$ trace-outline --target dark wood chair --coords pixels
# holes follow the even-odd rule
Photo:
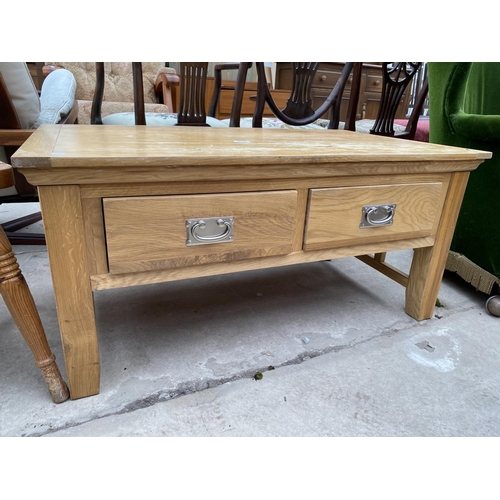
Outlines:
[[[355,121],[354,116],[356,108],[351,108],[351,114],[348,113],[349,118],[345,125],[344,129],[354,131],[413,140],[416,133],[420,116],[428,91],[427,76],[423,80],[422,85],[415,99],[414,105],[406,126],[404,130],[395,131],[395,116],[404,94],[409,89],[410,85],[419,74],[422,66],[422,62],[399,62],[393,63],[383,62],[383,85],[380,104],[376,120],[366,120]],[[358,100],[360,79],[355,77],[352,86],[353,92],[358,94],[352,95],[353,99]]]
[[[287,125],[297,127],[306,126],[315,122],[328,112],[329,119],[326,129],[338,129],[340,120],[340,108],[342,95],[351,73],[359,70],[356,65],[361,63],[346,62],[338,80],[324,101],[317,109],[313,109],[313,97],[311,89],[320,62],[291,62],[292,68],[292,89],[285,108],[280,110],[273,97],[266,76],[264,63],[258,61],[257,65],[258,84],[255,110],[251,126],[259,128],[267,126],[263,117],[266,104],[277,119]]]
[[[33,132],[34,128],[24,129],[20,116],[21,110],[17,109],[3,75],[0,70],[0,148],[4,150],[5,156],[4,160],[9,162],[11,156],[28,138]],[[21,232],[18,231],[42,219],[41,212],[37,210],[35,213],[1,224],[11,244],[30,244],[45,245],[45,237],[43,233]],[[36,188],[27,182],[24,176],[14,169],[15,183],[6,193],[5,189],[0,196],[0,204],[7,203],[16,203],[39,202]],[[76,102],[67,115],[63,116],[57,123],[74,123],[78,115],[78,108]],[[22,67],[26,63],[1,63],[7,65],[11,64],[19,66],[18,74],[23,77],[31,79],[26,65],[25,76]],[[32,81],[31,90],[28,82],[21,82],[21,86],[25,86],[33,92],[37,93]],[[5,71],[11,69],[3,66]],[[36,94],[33,99],[38,99]]]
[[[173,89],[173,94],[179,93],[179,110],[175,113],[166,115],[145,113],[144,104],[144,95],[142,77],[142,66],[140,62],[132,62],[133,72],[134,96],[134,115],[123,113],[111,115],[102,120],[101,115],[101,107],[104,90],[104,63],[96,63],[96,85],[91,115],[91,123],[96,124],[146,125],[148,124],[162,126],[215,126],[228,127],[226,124],[215,118],[215,112],[220,94],[221,70],[240,69],[242,86],[246,77],[247,63],[217,65],[216,70],[216,77],[219,83],[215,87],[207,114],[206,107],[206,86],[208,62],[181,62],[178,87]],[[237,97],[242,93],[243,89],[238,86],[236,93]]]
[[[50,348],[35,304],[31,293],[17,262],[10,243],[3,229],[0,226],[0,292],[13,319],[34,356],[38,367],[41,371],[47,385],[52,400],[56,403],[61,403],[69,398],[69,392],[55,361],[55,357]],[[0,161],[0,190],[14,185],[15,180],[12,167]]]

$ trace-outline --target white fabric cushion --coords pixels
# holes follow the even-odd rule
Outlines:
[[[42,86],[40,99],[41,105],[41,111],[33,127],[36,128],[42,124],[53,124],[57,123],[70,112],[74,104],[76,87],[76,82],[72,73],[65,69],[60,69],[50,73],[45,79]]]
[[[30,75],[29,70],[25,62],[0,62],[0,72],[5,82],[8,91],[12,100],[18,116],[22,129],[32,129],[38,117],[41,108],[37,90]]]
[[[373,127],[376,121],[372,119],[364,119],[362,120],[358,120],[355,122],[356,132],[365,133],[370,133],[370,131]],[[402,125],[397,124],[393,124],[393,126],[395,133],[401,133],[405,131],[406,127]],[[344,129],[345,123],[340,121],[339,129]]]
[[[177,115],[173,113],[145,113],[146,120],[146,124],[152,126],[175,126],[177,123]],[[125,125],[130,126],[135,125],[135,114],[132,112],[126,112],[122,113],[116,113],[102,118],[103,125]],[[225,123],[212,117],[207,116],[206,121],[209,126],[224,128],[229,126]]]
[[[273,117],[264,117],[262,121],[262,128],[269,128],[292,129],[305,129],[324,130],[328,126],[328,120],[322,120],[320,119],[313,123],[301,126],[291,125],[285,123],[277,118]],[[252,128],[252,117],[244,117],[240,119],[240,128]],[[229,119],[225,119],[221,121],[229,127]],[[327,122],[325,127],[322,122]]]

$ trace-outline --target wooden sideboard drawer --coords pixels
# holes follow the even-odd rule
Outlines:
[[[318,70],[313,79],[312,88],[325,89],[329,91],[334,87],[341,75],[341,67],[339,71],[330,71],[318,69]],[[352,80],[350,77],[345,87],[345,91],[349,91],[351,86]]]
[[[368,73],[366,76],[365,92],[376,93],[381,93],[383,86],[383,79],[381,74],[373,74]]]
[[[238,193],[111,198],[103,198],[103,205],[109,269],[111,273],[120,273],[169,268],[173,268],[291,253],[297,208],[297,190],[277,191]],[[232,241],[187,246],[186,220],[191,219],[207,219],[229,217],[234,217]]]
[[[436,235],[440,216],[446,193],[447,182],[426,182],[424,183],[335,188],[310,189],[307,222],[304,241],[304,250],[312,250],[386,241],[391,241]],[[369,227],[360,227],[363,217],[363,210],[374,212],[370,207],[380,207],[381,216],[368,216],[377,222],[391,215],[388,207],[395,205],[391,225],[377,225]]]
[[[218,111],[218,117],[223,118],[230,117],[233,103],[234,90],[222,90]],[[253,116],[256,100],[257,90],[245,90],[243,94],[241,116]],[[286,107],[287,100],[290,96],[290,92],[281,90],[272,90],[271,92],[274,100],[279,108],[282,109]],[[272,112],[271,112],[266,105],[264,113],[265,116],[274,116]]]

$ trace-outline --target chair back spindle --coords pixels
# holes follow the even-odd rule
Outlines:
[[[256,63],[257,67],[258,83],[256,104],[252,122],[252,126],[258,128],[262,127],[264,108],[266,104],[278,119],[289,125],[302,126],[312,123],[329,111],[330,116],[329,129],[338,129],[339,122],[341,98],[355,63],[351,62],[346,62],[338,80],[322,104],[314,111],[312,104],[312,85],[318,68],[321,63],[317,62],[308,63],[300,62],[292,62],[292,88],[290,96],[284,109],[280,110],[272,97],[266,77],[264,63]]]
[[[181,63],[179,109],[177,117],[177,125],[182,126],[209,126],[206,122],[205,99],[205,91],[208,67],[208,62],[203,62],[185,63]]]
[[[371,134],[387,136],[394,136],[395,132],[393,126],[396,113],[404,93],[410,83],[416,74],[421,65],[421,62],[403,62],[391,63],[383,62],[383,86],[380,105],[376,120],[370,132]]]

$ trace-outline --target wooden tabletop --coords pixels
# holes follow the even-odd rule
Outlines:
[[[178,165],[263,165],[281,162],[286,164],[321,163],[416,161],[482,160],[492,157],[490,152],[439,145],[340,130],[314,130],[180,127],[69,125],[41,125],[12,157],[12,165],[19,168],[39,168],[76,167],[80,168],[127,167]]]

